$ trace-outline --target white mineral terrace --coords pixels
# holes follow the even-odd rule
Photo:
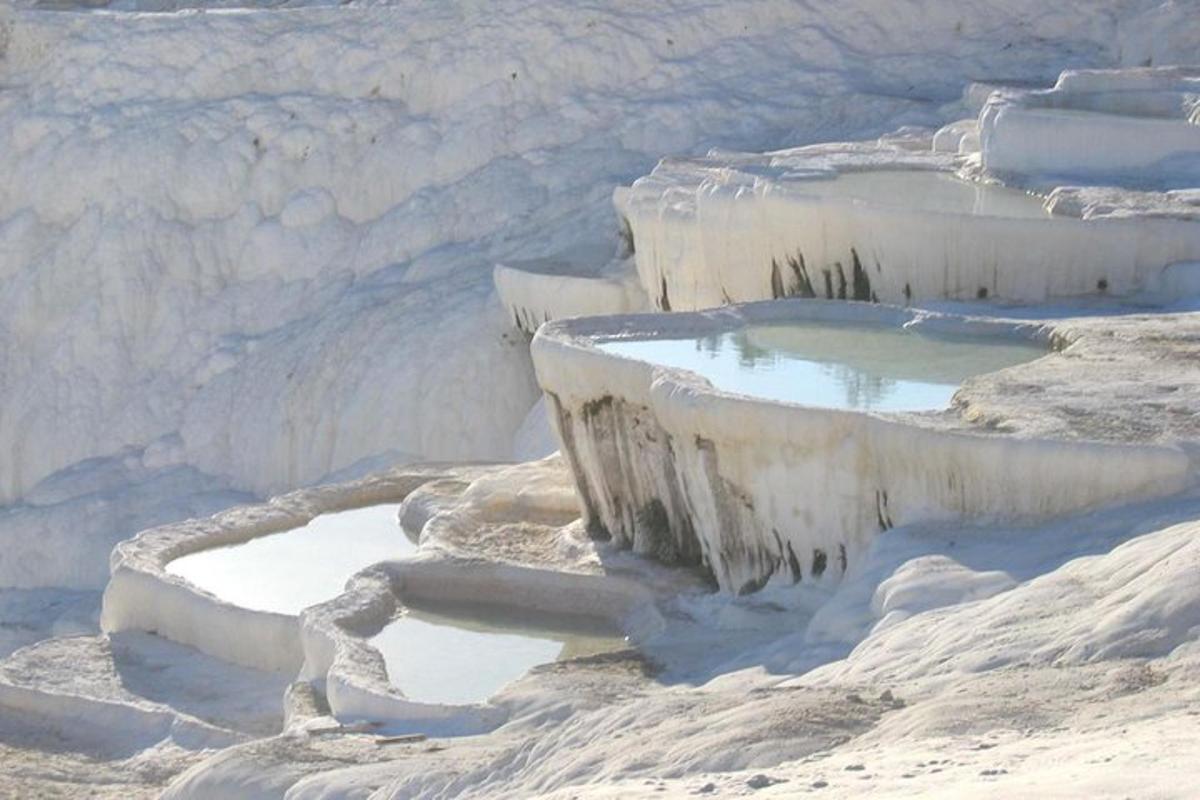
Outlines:
[[[842,339],[848,323],[892,326],[891,372],[928,357],[923,339],[900,328],[944,336],[974,336],[973,348],[999,347],[1000,361],[977,360],[979,371],[1029,360],[1035,354],[1013,343],[1048,342],[1054,331],[1021,324],[927,314],[867,304],[790,301],[737,306],[706,313],[580,319],[544,326],[533,342],[538,378],[550,401],[561,442],[594,533],[671,563],[704,565],[723,589],[745,593],[773,581],[836,580],[862,555],[875,537],[894,526],[954,519],[1039,518],[1134,498],[1172,493],[1191,481],[1190,459],[1176,447],[1073,440],[1063,435],[1009,436],[965,423],[954,410],[927,415],[844,411],[848,403],[818,400],[806,406],[745,396],[746,369],[715,385],[704,377],[712,362],[664,359],[659,343],[635,345],[634,354],[654,361],[631,359],[628,339],[683,340],[694,355],[696,341],[750,340],[761,331],[788,324],[800,331],[833,323],[805,345],[807,360],[825,344],[834,343],[821,358],[850,370],[863,364],[861,351],[850,357]],[[1019,381],[1022,370],[1066,360],[1053,353],[1002,372]],[[795,393],[786,399],[806,403],[808,386],[789,378]],[[912,353],[903,356],[894,349],[908,335]]]
[[[900,304],[943,299],[982,299],[1041,302],[1058,297],[1094,294],[1129,294],[1141,290],[1172,263],[1200,260],[1200,220],[1164,219],[1150,214],[1084,218],[1048,214],[1039,198],[1017,190],[918,169],[887,168],[888,150],[838,162],[840,172],[820,171],[832,159],[820,146],[804,151],[766,155],[756,162],[714,157],[696,162],[661,162],[652,174],[617,195],[618,210],[632,228],[638,278],[660,310],[694,310],[738,302],[793,296],[878,301]],[[928,158],[926,167],[943,163]]]
[[[543,322],[555,319],[616,313],[632,313],[649,309],[649,302],[640,284],[630,259],[596,257],[582,262],[569,258],[496,264],[493,277],[499,299],[507,310],[515,327],[532,335]]]
[[[655,605],[655,594],[678,582],[654,585],[643,570],[565,571],[480,559],[461,560],[428,554],[418,559],[384,563],[353,578],[342,596],[303,613],[304,678],[323,681],[331,713],[344,721],[373,720],[395,731],[417,730],[445,734],[468,734],[489,730],[504,722],[506,707],[492,702],[493,696],[539,664],[621,650],[659,635],[665,625]]]
[[[538,665],[628,648],[628,639],[646,640],[662,627],[651,591],[642,584],[636,565],[630,575],[604,574],[585,561],[571,574],[520,563],[499,563],[455,556],[437,533],[439,496],[464,492],[482,467],[406,467],[359,481],[294,492],[264,505],[239,508],[207,520],[191,521],[146,532],[119,547],[105,601],[103,626],[113,636],[153,633],[232,663],[321,682],[332,715],[349,722],[370,720],[393,729],[435,730],[448,734],[481,732],[501,724],[506,712],[488,699]],[[521,479],[520,508],[538,518],[569,521],[577,516],[573,503],[564,518],[559,488],[538,496],[536,464],[531,478]],[[433,551],[420,550],[401,530],[401,518],[417,538],[434,537]],[[488,504],[503,508],[494,494]],[[148,717],[159,725],[161,711]]]
[[[111,564],[112,576],[105,590],[102,625],[107,632],[148,631],[227,661],[257,669],[295,671],[303,661],[298,614],[305,608],[338,596],[351,575],[370,564],[411,553],[414,548],[397,523],[397,504],[418,486],[447,476],[445,470],[416,468],[377,475],[355,482],[293,492],[262,505],[233,508],[208,519],[192,520],[148,530],[116,547]]]
[[[1113,180],[1140,185],[1189,186],[1200,176],[1194,161],[1200,152],[1200,69],[1167,67],[1141,70],[1095,70],[1063,73],[1053,89],[1037,91],[1000,91],[991,97],[980,116],[979,133],[983,166],[993,173],[1056,176],[1068,179],[1096,181]]]
[[[0,0],[0,797],[195,800],[605,800],[643,798],[1149,797],[1194,800],[1200,779],[1200,65],[1200,30],[1200,0],[925,0],[581,2],[566,0]]]

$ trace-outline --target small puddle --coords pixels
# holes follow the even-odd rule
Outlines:
[[[821,322],[798,322],[753,326],[698,338],[676,339],[609,340],[597,344],[600,350],[660,365],[689,370],[709,380],[718,389],[760,398],[826,408],[878,411],[918,411],[945,408],[964,379],[1036,359],[1047,352],[1037,344],[976,337],[932,335],[895,327]]]
[[[417,547],[404,535],[397,521],[399,504],[383,504],[321,515],[302,527],[261,537],[239,544],[206,550],[184,556],[168,563],[166,570],[230,603],[247,609],[296,615],[306,608],[332,599],[341,593],[349,577],[367,566],[413,553]]]
[[[384,657],[390,682],[412,701],[432,703],[465,704],[482,702],[535,666],[562,660],[624,649],[628,643],[614,627],[601,619],[458,604],[439,604],[435,607],[406,608],[406,613],[389,624],[369,641]]]

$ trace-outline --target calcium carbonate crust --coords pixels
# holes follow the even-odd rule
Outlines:
[[[534,362],[593,534],[665,562],[705,566],[723,589],[743,593],[776,581],[836,581],[865,551],[875,537],[898,525],[944,520],[1041,519],[1106,504],[1175,493],[1194,482],[1194,465],[1181,440],[1194,435],[1195,424],[1171,427],[1174,414],[1146,397],[1155,378],[1188,383],[1188,397],[1195,393],[1196,371],[1186,352],[1142,378],[1141,391],[1112,412],[1138,425],[1101,432],[1082,426],[1065,397],[1103,397],[1126,376],[1107,367],[1107,320],[1061,327],[937,314],[875,305],[795,300],[730,307],[711,312],[572,320],[543,326],[533,343]],[[606,353],[595,343],[624,336],[679,338],[718,333],[749,324],[796,321],[870,322],[927,331],[1043,342],[1049,350],[1041,359],[966,381],[950,409],[941,412],[889,414],[814,408],[747,397],[719,390],[695,374]],[[1141,360],[1135,324],[1126,349],[1132,370],[1156,360],[1152,343]],[[1063,408],[1054,408],[1055,395],[1064,396]],[[1145,435],[1157,423],[1161,437]]]

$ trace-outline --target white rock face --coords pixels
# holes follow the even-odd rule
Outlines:
[[[1152,69],[1113,71],[1065,71],[1053,89],[1042,91],[996,93],[979,116],[982,165],[995,174],[1028,174],[1093,181],[1117,180],[1138,185],[1190,186],[1200,175],[1200,68],[1165,67]]]
[[[965,142],[969,148],[971,140],[978,137],[978,123],[975,117],[956,121],[939,129],[933,138],[932,148],[935,152],[962,153]]]
[[[584,316],[633,313],[649,310],[649,301],[638,279],[632,259],[618,259],[595,272],[585,273],[571,265],[552,262],[501,264],[494,270],[494,279],[500,300],[508,311],[514,326],[531,335],[546,321]]]
[[[534,406],[516,434],[514,442],[513,460],[520,462],[531,461],[546,457],[558,450],[559,446],[549,414],[546,401],[543,396]]]
[[[1186,0],[1166,0],[1156,3],[1149,3],[1147,8],[1129,18],[1118,30],[1122,65],[1148,67],[1177,64],[1194,64],[1196,58],[1183,55],[1188,47],[1194,47],[1196,31],[1195,8]]]
[[[258,493],[303,484],[383,451],[443,458],[508,454],[512,434],[534,399],[524,348],[506,340],[483,262],[465,251],[448,264],[414,268],[412,259],[441,242],[475,240],[497,230],[502,218],[481,211],[504,180],[484,167],[496,154],[444,140],[428,120],[453,105],[453,97],[398,97],[407,78],[394,48],[373,53],[366,39],[357,57],[335,45],[343,32],[330,15],[235,14],[218,17],[93,17],[80,27],[63,15],[17,12],[5,61],[6,100],[0,118],[8,180],[0,194],[1,368],[12,391],[0,411],[0,435],[12,453],[0,469],[0,500],[15,500],[45,475],[76,461],[179,432],[185,461]],[[456,387],[478,382],[494,387],[485,409]],[[355,31],[378,29],[380,20],[358,14]],[[372,283],[365,277],[391,265],[396,269]],[[429,395],[458,399],[423,405]]]
[[[979,602],[943,608],[873,632],[849,659],[818,669],[805,680],[817,683],[833,678],[900,680],[1000,668],[1013,664],[1071,666],[1130,658],[1165,658],[1173,653],[1182,657],[1195,646],[1198,593],[1179,584],[1189,569],[1194,569],[1200,554],[1195,536],[1196,523],[1187,523],[1135,538],[1102,555],[1078,558],[1043,576]],[[1037,609],[1058,608],[1053,618],[1037,614]]]
[[[0,514],[0,546],[6,554],[0,561],[0,586],[27,588],[65,586],[94,590],[102,590],[109,579],[109,554],[117,543],[141,530],[184,517],[204,516],[251,499],[250,495],[230,489],[227,483],[185,464],[163,463],[166,446],[160,441],[142,451],[130,448],[108,458],[89,459],[45,478],[30,491],[23,502]]]
[[[633,230],[639,279],[657,309],[680,311],[789,296],[878,301],[899,304],[936,300],[998,299],[1004,301],[1043,302],[1062,297],[1101,293],[1124,295],[1144,289],[1166,265],[1200,258],[1200,217],[1158,218],[1153,202],[1130,206],[1125,216],[1071,217],[1063,205],[1053,217],[1018,191],[951,177],[958,148],[975,149],[970,132],[954,124],[941,130],[929,145],[937,152],[917,153],[888,143],[815,146],[752,156],[715,155],[686,161],[666,159],[627,191],[619,208]]]

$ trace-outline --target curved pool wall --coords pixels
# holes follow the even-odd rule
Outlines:
[[[514,326],[531,336],[543,322],[572,317],[632,313],[648,310],[648,303],[631,265],[626,271],[611,268],[591,274],[573,274],[567,265],[542,262],[514,262],[494,266],[493,278],[497,293]]]
[[[826,188],[839,172],[791,174],[779,169],[764,171],[734,164],[705,167],[665,160],[648,176],[613,198],[633,232],[638,277],[656,309],[666,311],[696,310],[734,303],[788,297],[860,300],[906,305],[920,301],[986,299],[1028,302],[1099,293],[1120,295],[1136,292],[1171,263],[1200,260],[1200,221],[1152,217],[1083,219],[1065,216],[1017,217],[968,208],[961,212],[912,206],[890,199],[873,200],[828,193]],[[913,169],[914,181],[927,181],[932,171]],[[874,166],[869,172],[891,174],[896,168]],[[956,180],[946,168],[942,171],[947,180]]]
[[[815,320],[915,326],[929,332],[1050,339],[1049,330],[1026,325],[929,314],[869,304],[790,301],[736,306],[712,312],[565,321],[544,326],[532,342],[535,367],[581,499],[585,521],[593,534],[665,562],[706,567],[724,591],[743,592],[760,588],[773,578],[789,582],[838,580],[879,534],[896,525],[973,518],[1035,519],[1133,498],[1164,495],[1180,490],[1191,476],[1188,457],[1173,447],[1108,444],[1010,436],[970,427],[953,411],[928,414],[878,414],[808,407],[756,399],[719,391],[695,374],[608,354],[595,342],[618,336],[702,336],[752,324]]]
[[[210,518],[190,520],[145,531],[117,546],[110,557],[111,577],[103,596],[101,628],[108,633],[130,630],[150,632],[230,662],[258,669],[296,672],[304,661],[298,615],[247,609],[221,599],[167,570],[167,564],[179,558],[204,550],[243,543],[256,538],[303,527],[318,515],[381,503],[398,503],[422,484],[449,476],[445,469],[411,467],[353,482],[297,491],[260,505],[235,508]]]
[[[280,533],[255,538],[237,545],[205,549],[168,562],[167,570],[205,591],[243,608],[297,616],[304,608],[324,602],[340,593],[349,577],[371,564],[415,554],[418,545],[399,527],[399,503],[380,503],[318,515],[306,525]]]
[[[470,735],[494,729],[508,718],[508,708],[501,702],[488,701],[468,704],[430,703],[410,699],[389,678],[383,656],[369,641],[402,611],[405,601],[421,605],[485,603],[510,609],[599,618],[605,620],[635,643],[650,639],[665,627],[651,590],[635,580],[614,575],[571,573],[502,563],[420,556],[409,560],[383,563],[354,576],[344,595],[302,613],[302,640],[305,659],[301,678],[321,683],[332,714],[343,722],[371,721],[393,731],[417,731],[434,735]]]
[[[980,115],[980,137],[983,167],[996,174],[1041,174],[1093,179],[1130,178],[1139,181],[1174,183],[1181,178],[1200,178],[1200,68],[1169,67],[1159,68],[1063,72],[1054,88],[1040,91],[1004,91],[993,94]]]

